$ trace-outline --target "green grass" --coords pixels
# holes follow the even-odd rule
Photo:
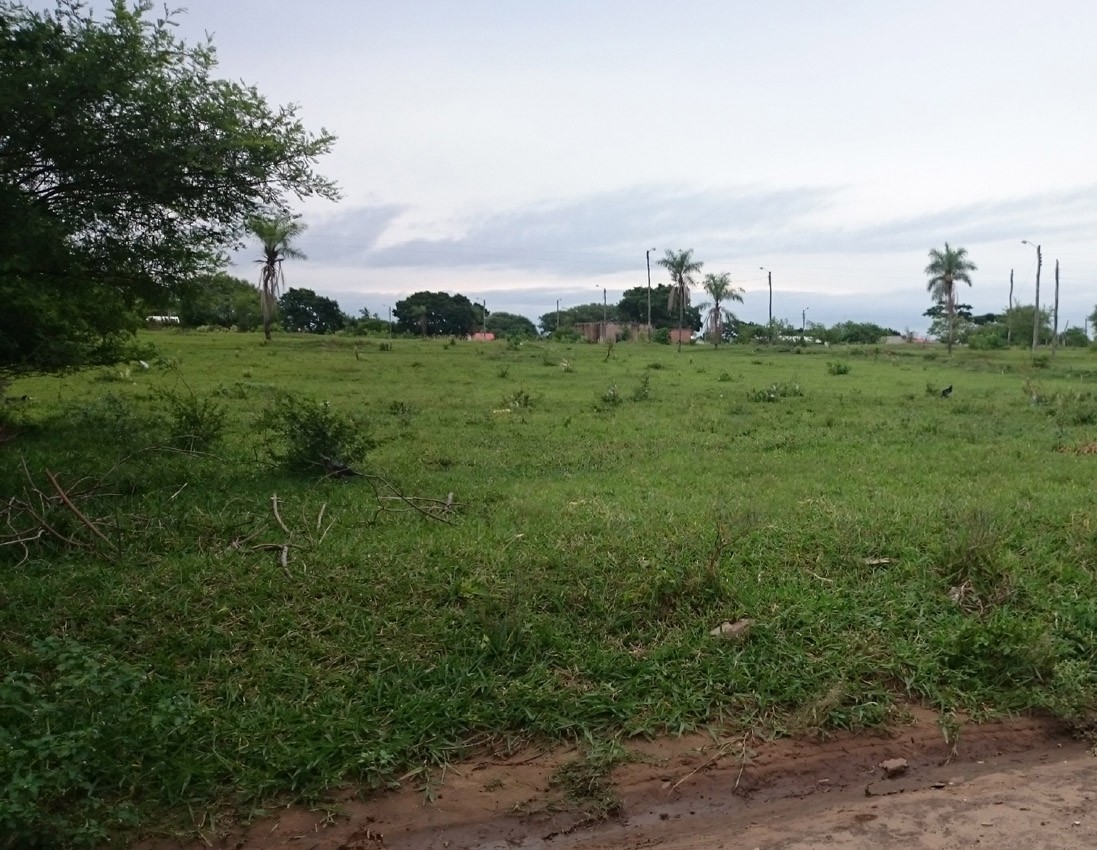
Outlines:
[[[1091,486],[1097,457],[1063,450],[1097,442],[1097,355],[1071,351],[1034,366],[1028,354],[875,349],[808,351],[619,344],[608,359],[599,346],[394,340],[387,351],[377,341],[282,335],[266,346],[255,335],[150,333],[161,355],[148,365],[18,381],[3,412],[13,437],[0,454],[5,516],[0,557],[0,827],[14,846],[87,844],[154,824],[185,827],[212,811],[246,817],[264,806],[293,799],[316,802],[341,782],[382,789],[412,768],[445,762],[494,737],[581,741],[673,734],[708,724],[791,732],[878,726],[909,700],[977,716],[1044,708],[1080,723],[1092,721],[1097,691],[1097,490]],[[362,439],[361,477],[337,479],[295,474],[273,462],[303,443],[283,440],[319,409]],[[758,622],[742,643],[709,638],[710,628],[743,616]],[[288,392],[305,420],[278,418]],[[83,517],[62,502],[47,470]]]

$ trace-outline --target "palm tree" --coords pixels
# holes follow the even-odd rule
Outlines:
[[[967,249],[960,247],[952,249],[946,241],[944,251],[933,249],[929,252],[930,261],[924,272],[931,277],[926,287],[937,302],[945,305],[948,322],[947,351],[951,355],[955,333],[956,298],[955,285],[958,280],[972,286],[970,273],[977,270],[976,265],[967,259]]]
[[[272,217],[253,217],[249,222],[249,229],[262,245],[263,258],[256,261],[262,264],[260,284],[260,297],[264,335],[268,342],[271,338],[270,328],[274,316],[279,290],[285,282],[281,263],[285,258],[305,259],[305,255],[293,245],[292,241],[306,230],[307,226],[298,221],[296,217],[282,213]]]
[[[692,260],[693,249],[675,252],[668,249],[663,257],[656,262],[667,270],[671,278],[672,284],[668,301],[668,309],[673,309],[677,304],[679,311],[678,342],[678,350],[681,351],[681,340],[684,321],[684,310],[689,302],[689,288],[695,284],[692,275],[700,271],[704,262]]]
[[[721,305],[723,301],[728,300],[743,303],[743,294],[745,290],[731,285],[730,274],[726,273],[714,274],[710,273],[705,275],[702,285],[705,290],[714,301],[708,314],[709,322],[713,328],[715,337],[715,344],[717,348],[722,334],[722,318],[726,316],[730,321],[734,321],[734,315],[729,311],[721,311]]]

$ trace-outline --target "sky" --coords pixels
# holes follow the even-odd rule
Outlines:
[[[306,126],[331,130],[339,142],[318,167],[342,186],[341,202],[310,200],[297,206],[309,228],[299,243],[308,260],[286,264],[287,283],[335,298],[353,315],[363,308],[381,314],[415,290],[443,290],[534,319],[561,306],[617,300],[625,288],[647,285],[646,252],[652,251],[651,283],[668,280],[655,260],[667,250],[692,249],[706,272],[726,272],[745,292],[739,318],[767,321],[767,268],[772,274],[774,318],[808,322],[866,321],[923,332],[928,328],[925,266],[929,249],[962,245],[979,268],[959,298],[981,314],[1006,307],[1012,271],[1017,302],[1033,302],[1038,252],[1026,240],[1042,246],[1041,304],[1053,302],[1055,261],[1061,262],[1060,326],[1080,325],[1097,304],[1097,78],[1097,2],[1052,0],[1037,4],[998,0],[770,0],[760,2],[602,0],[185,0],[179,31],[186,39],[214,38],[222,76],[254,84],[272,103],[297,103]],[[237,274],[256,276],[245,251]]]

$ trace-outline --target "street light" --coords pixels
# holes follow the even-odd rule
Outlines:
[[[1027,240],[1022,240],[1022,244],[1025,244],[1036,249],[1037,257],[1037,263],[1035,295],[1032,351],[1035,353],[1039,340],[1040,312],[1039,304],[1040,292],[1040,276],[1042,265],[1042,250],[1039,244],[1035,245]]]
[[[651,308],[651,285],[650,262],[650,253],[657,250],[656,248],[646,249],[645,253],[647,268],[648,287],[647,300],[647,314],[648,336],[648,341],[651,342],[652,331]]]
[[[763,267],[759,267],[759,269],[767,272],[769,295],[769,329],[772,334],[773,321],[772,304],[772,271],[768,270]]]

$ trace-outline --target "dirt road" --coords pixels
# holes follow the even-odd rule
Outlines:
[[[605,808],[566,796],[553,776],[574,754],[557,752],[475,760],[433,775],[409,778],[401,792],[363,801],[347,799],[339,816],[329,818],[290,808],[241,832],[212,836],[190,846],[245,850],[276,848],[299,850],[535,850],[625,850],[648,847],[657,850],[857,848],[923,850],[993,846],[995,850],[1097,848],[1097,758],[1053,723],[1031,719],[964,727],[952,758],[934,718],[924,715],[884,736],[837,736],[824,741],[797,740],[759,741],[750,735],[724,740],[698,736],[635,745],[630,760],[613,771],[610,817],[593,823],[592,810],[605,815]],[[146,848],[180,848],[159,842],[141,845]],[[890,777],[880,764],[902,759],[892,764]]]

